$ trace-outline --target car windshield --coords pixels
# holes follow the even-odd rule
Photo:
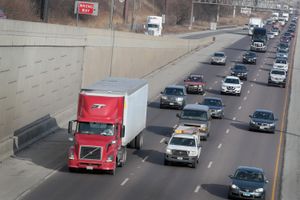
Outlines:
[[[257,56],[256,55],[256,54],[252,52],[248,52],[247,51],[246,56],[253,57]]]
[[[160,27],[156,24],[148,24],[148,28],[157,28]]]
[[[238,79],[230,78],[226,78],[224,82],[226,83],[235,84],[239,84],[239,80]]]
[[[222,53],[214,53],[214,57],[223,57],[226,56]]]
[[[109,136],[113,136],[114,134],[114,126],[111,124],[102,123],[90,122],[79,122],[78,125],[78,132],[81,134],[89,134],[98,135]]]
[[[170,145],[176,145],[187,146],[194,147],[196,144],[194,139],[189,138],[185,138],[173,137],[170,142]]]
[[[270,72],[272,73],[270,74],[279,75],[285,75],[285,71],[281,70],[274,70]]]
[[[203,81],[202,76],[194,76],[192,75],[188,77],[188,80],[191,81],[195,81],[202,82]]]
[[[276,63],[282,64],[286,64],[287,63],[286,60],[276,60]]]
[[[221,107],[222,106],[222,102],[220,100],[216,99],[212,99],[206,98],[208,99],[204,99],[203,104],[203,105],[212,106],[216,106]]]
[[[264,180],[264,176],[262,172],[252,170],[244,169],[240,169],[236,171],[235,176],[234,174],[235,179],[241,180],[252,181],[259,182],[263,182]]]
[[[274,120],[274,115],[271,113],[269,112],[257,111],[253,114],[253,118],[268,120]]]
[[[184,95],[183,89],[177,88],[166,88],[164,92],[166,95],[182,96]]]
[[[246,70],[246,66],[242,65],[235,65],[234,68],[235,70],[244,71]]]
[[[196,110],[192,110],[184,109],[182,113],[181,112],[181,117],[182,119],[197,120],[206,121],[208,120],[208,116],[206,111]]]

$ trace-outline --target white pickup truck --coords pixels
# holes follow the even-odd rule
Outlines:
[[[196,168],[197,165],[199,161],[199,158],[201,153],[200,136],[198,132],[197,128],[193,127],[188,128],[179,126],[175,131],[172,136],[168,143],[166,140],[167,147],[166,147],[164,163],[165,165],[169,165],[169,164],[174,162],[181,163],[185,163],[190,164],[192,168]]]

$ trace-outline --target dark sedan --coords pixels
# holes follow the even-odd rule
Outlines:
[[[205,97],[201,104],[204,105],[208,106],[209,108],[210,113],[212,117],[218,118],[222,119],[224,116],[224,105],[221,98],[215,97]]]
[[[248,70],[246,66],[241,64],[236,64],[235,66],[231,68],[231,75],[234,76],[238,77],[242,80],[247,80],[247,78]]]
[[[249,115],[250,119],[249,125],[249,129],[250,131],[254,130],[259,131],[264,131],[268,132],[275,133],[276,122],[277,120],[274,116],[273,112],[269,110],[259,109],[258,109],[252,114],[254,115]]]
[[[266,195],[265,188],[266,183],[268,183],[268,181],[265,177],[264,175],[264,171],[260,168],[244,166],[239,166],[233,175],[228,176],[231,178],[232,182],[230,186],[229,185],[228,199],[238,198],[241,199],[260,199],[264,200]]]
[[[256,63],[257,58],[256,53],[250,51],[246,52],[243,56],[243,63],[257,64]]]

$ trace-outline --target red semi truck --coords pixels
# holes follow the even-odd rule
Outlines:
[[[148,92],[148,85],[146,81],[139,79],[117,78],[108,78],[97,82],[90,86],[81,90],[79,96],[77,115],[77,119],[69,122],[68,132],[72,135],[71,139],[74,141],[74,145],[69,148],[68,165],[70,172],[77,169],[98,170],[107,170],[109,173],[114,174],[117,166],[122,166],[125,164],[127,155],[126,146],[128,146],[139,149],[143,146],[143,136],[142,132],[146,125],[146,119]]]

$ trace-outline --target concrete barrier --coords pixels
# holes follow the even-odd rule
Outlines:
[[[211,43],[211,38],[190,41],[168,37],[154,37],[137,34],[111,31],[109,30],[91,29],[57,25],[9,20],[0,20],[0,160],[17,151],[39,138],[50,133],[59,127],[64,127],[66,123],[76,112],[76,106],[78,93],[81,87],[108,76],[117,76],[138,78],[150,73],[183,55],[201,46]]]

